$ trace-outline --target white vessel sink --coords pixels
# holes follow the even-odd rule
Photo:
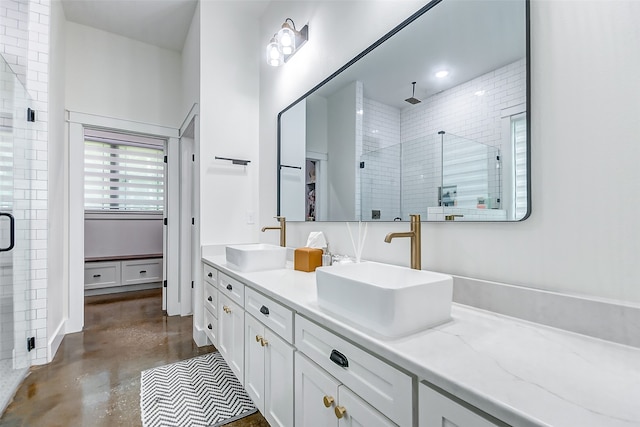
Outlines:
[[[450,320],[453,277],[444,274],[373,262],[362,263],[346,264],[316,268],[316,277],[319,306],[357,324],[359,326],[382,336],[392,338],[408,335]]]
[[[286,264],[286,248],[268,244],[242,244],[238,245],[230,245],[226,246],[226,260],[228,265],[234,269],[243,272],[249,272],[284,268]]]

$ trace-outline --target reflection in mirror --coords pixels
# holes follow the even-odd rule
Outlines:
[[[410,214],[419,214],[428,221],[512,221],[526,218],[530,205],[528,190],[527,67],[527,2],[523,0],[443,0],[430,3],[405,23],[401,30],[366,51],[279,115],[278,213],[293,221],[383,221],[408,220]]]

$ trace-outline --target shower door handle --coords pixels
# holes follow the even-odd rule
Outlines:
[[[0,252],[8,251],[12,250],[15,244],[15,221],[14,216],[8,213],[0,213],[0,216],[5,216],[9,218],[10,222],[10,239],[9,246],[5,248],[0,248]]]

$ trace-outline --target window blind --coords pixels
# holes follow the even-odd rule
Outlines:
[[[122,211],[126,212],[147,211],[163,212],[164,206],[164,149],[162,140],[145,141],[135,135],[129,138],[121,134],[112,135],[105,132],[86,132],[85,137],[85,163],[84,167],[85,177],[84,187],[85,197],[85,211]]]
[[[528,196],[527,198],[527,129],[526,114],[520,114],[512,118],[512,125],[513,149],[514,157],[513,161],[514,167],[514,188],[515,192],[514,197],[515,205],[514,209],[515,215],[515,219],[520,219],[525,217],[528,208],[527,205]]]

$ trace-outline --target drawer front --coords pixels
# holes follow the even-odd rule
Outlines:
[[[120,262],[91,262],[89,263],[85,263],[84,274],[84,279],[85,289],[99,288],[103,287],[118,286],[120,285]]]
[[[293,343],[293,312],[289,309],[276,302],[270,298],[265,296],[250,288],[245,287],[245,310],[277,334],[283,338],[289,343]]]
[[[218,345],[217,335],[218,321],[216,317],[207,309],[205,311],[205,332],[207,336],[213,345],[216,346]]]
[[[396,423],[402,426],[412,426],[412,381],[411,377],[325,329],[296,314],[295,323],[295,342],[298,349],[370,404]],[[342,362],[342,366],[333,361]]]
[[[217,318],[218,316],[217,308],[218,294],[218,289],[210,283],[206,282],[205,281],[204,298],[205,296],[204,303],[205,309],[210,311],[213,316]]]
[[[206,284],[206,282],[207,282],[214,286],[217,286],[218,280],[218,271],[214,268],[206,264],[203,264],[203,276]]]
[[[224,274],[219,272],[218,277],[218,288],[220,291],[220,293],[226,296],[234,302],[244,308],[244,298],[245,288],[244,284]]]
[[[162,258],[150,260],[123,261],[122,266],[122,280],[123,284],[127,285],[143,283],[161,282],[163,277]]]

